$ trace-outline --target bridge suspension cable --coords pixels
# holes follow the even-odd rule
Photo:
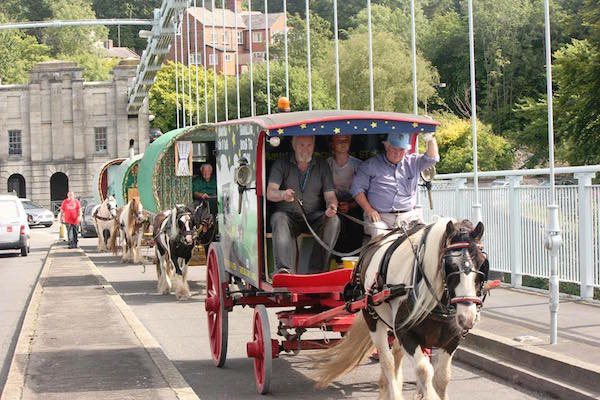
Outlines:
[[[174,65],[175,69],[175,78],[176,100],[176,125],[179,130],[180,127],[180,116],[179,111],[180,107],[179,100],[179,90],[178,63],[178,56],[177,33],[177,29],[178,31],[176,19],[173,20],[174,33],[174,37],[173,41],[174,45],[174,55],[175,61]]]
[[[190,13],[189,8],[186,13],[187,18],[186,19],[186,31],[187,53],[186,61],[188,76],[188,100],[189,98],[188,109],[189,111],[188,118],[190,122],[190,126],[194,126],[193,119],[192,99],[191,80],[191,66],[190,59],[191,53],[190,48],[191,50],[190,37]]]
[[[239,69],[239,47],[238,34],[239,36],[238,27],[238,21],[237,2],[234,2],[234,8],[235,30],[235,63],[236,85],[236,93],[237,115],[238,120],[241,118],[240,101],[240,92]]]
[[[226,64],[227,56],[227,37],[225,25],[225,0],[222,0],[222,12],[223,34],[223,52],[222,73],[224,81],[224,107],[225,121],[228,121],[228,101],[227,78]]]
[[[182,115],[183,127],[187,126],[186,114],[185,93],[185,71],[183,39],[183,11],[179,15],[179,26],[180,30],[179,32],[180,40],[179,44],[180,48],[181,68],[181,77],[182,99]]]
[[[197,124],[200,124],[200,118],[199,95],[199,77],[198,68],[199,70],[198,63],[198,33],[197,29],[198,23],[195,19],[194,23],[194,27],[195,31],[194,36],[194,60],[195,72],[196,88],[195,86],[196,92],[196,120]],[[196,12],[197,8],[197,4],[196,0],[193,0],[194,12]]]
[[[283,0],[284,25],[284,42],[285,74],[286,96],[290,100],[289,83],[289,76],[288,53],[288,32],[287,9],[287,0]]]
[[[249,14],[249,19],[248,17],[249,25],[249,45],[250,59],[249,63],[250,83],[250,101],[251,115],[255,116],[254,92],[253,71],[253,60],[254,56],[253,49],[253,43],[252,20],[252,0],[248,0]]]
[[[206,15],[205,0],[202,0],[202,13],[203,35],[202,41],[203,51],[203,60],[202,65],[203,63],[204,83],[204,94],[205,116],[205,123],[208,123],[208,100],[207,77],[207,65],[206,42],[206,34],[204,28],[206,26],[205,19]]]
[[[370,111],[374,111],[374,100],[373,67],[373,58],[372,35],[372,25],[371,0],[367,0],[367,13],[368,35],[368,54],[369,76],[369,83],[370,105]]]
[[[334,38],[335,60],[335,72],[336,94],[336,107],[339,111],[341,109],[340,92],[339,67],[339,45],[338,22],[338,13],[337,0],[333,0],[334,24]]]
[[[216,68],[216,52],[215,17],[215,0],[211,0],[211,15],[212,29],[211,33],[212,39],[212,53],[213,57],[212,61],[213,69],[213,84],[214,106],[214,119],[215,123],[218,122],[218,109],[217,88],[216,75],[217,77]]]
[[[312,97],[312,83],[311,60],[311,56],[310,33],[310,19],[309,0],[305,0],[306,24],[306,40],[307,68],[308,90],[308,102],[309,110],[313,110]]]
[[[267,103],[267,113],[271,115],[271,103],[270,80],[270,60],[269,49],[270,35],[269,22],[268,5],[268,1],[264,0],[265,16],[265,30],[266,36],[265,40],[266,44],[265,48],[266,50],[266,65]]]

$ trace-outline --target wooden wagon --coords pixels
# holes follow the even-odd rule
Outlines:
[[[395,113],[348,111],[315,111],[277,114],[248,118],[215,124],[213,128],[216,135],[216,170],[218,197],[220,241],[211,243],[207,265],[207,297],[205,303],[212,354],[215,365],[221,368],[226,360],[228,333],[228,312],[236,306],[249,306],[255,309],[252,327],[252,338],[247,344],[247,356],[253,358],[257,390],[261,393],[269,392],[273,358],[284,352],[323,348],[335,343],[335,339],[303,339],[304,332],[311,329],[342,333],[348,330],[353,321],[353,313],[365,307],[367,301],[381,301],[391,294],[384,291],[353,301],[344,297],[344,290],[349,283],[352,270],[340,269],[313,275],[295,275],[273,274],[273,256],[270,227],[268,221],[272,206],[266,200],[267,181],[271,165],[277,158],[290,156],[292,136],[316,136],[314,157],[326,157],[330,154],[328,137],[340,134],[353,134],[351,153],[363,160],[375,154],[389,132],[406,132],[411,134],[413,149],[418,133],[434,132],[438,123],[427,118]],[[306,271],[311,246],[316,245],[312,237],[304,237],[300,246],[297,271]],[[279,339],[272,338],[266,307],[285,308],[277,314]]]

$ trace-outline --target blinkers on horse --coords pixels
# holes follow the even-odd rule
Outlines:
[[[473,303],[481,307],[484,297],[483,290],[485,283],[488,279],[489,265],[486,254],[482,251],[482,247],[479,243],[482,234],[479,223],[476,228],[462,227],[454,233],[449,234],[449,243],[446,247],[442,259],[443,265],[443,269],[445,273],[445,290],[446,306],[450,307],[459,304],[463,304],[468,305]],[[459,283],[461,274],[468,276],[472,273],[475,274],[475,283],[477,290],[476,297],[466,296],[456,296],[455,290]]]

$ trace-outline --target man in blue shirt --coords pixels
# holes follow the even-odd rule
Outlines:
[[[414,210],[416,203],[416,193],[420,172],[435,164],[439,160],[438,145],[432,133],[421,135],[426,144],[426,150],[424,154],[406,154],[410,149],[410,133],[389,133],[384,144],[385,152],[369,159],[361,164],[357,171],[351,187],[351,192],[357,202],[363,210],[365,220],[371,222],[372,226],[365,229],[366,233],[372,236],[387,233],[389,228],[397,227],[400,223],[420,219],[420,215]]]

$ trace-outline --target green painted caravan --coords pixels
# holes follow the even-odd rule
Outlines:
[[[210,162],[214,167],[215,132],[213,124],[203,124],[197,126],[182,128],[165,133],[149,144],[140,163],[137,180],[140,199],[145,210],[155,213],[171,208],[176,204],[191,204],[193,200],[192,193],[192,176],[177,176],[176,171],[175,148],[177,141],[190,141],[194,144],[205,143],[208,150],[206,155],[207,159],[201,162]],[[196,160],[197,155],[192,153],[192,157]]]

